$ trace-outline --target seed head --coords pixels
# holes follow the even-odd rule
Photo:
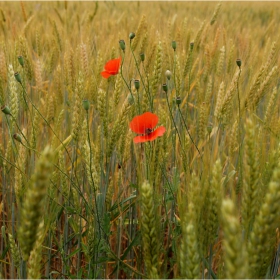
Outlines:
[[[23,56],[18,56],[18,60],[21,66],[24,67],[24,60]]]
[[[177,105],[179,106],[181,103],[181,97],[179,96],[175,98],[177,99],[175,100]]]
[[[135,33],[133,32],[132,31],[129,35],[129,39],[131,40],[135,37]]]
[[[7,105],[3,105],[1,108],[1,110],[4,114],[9,115],[11,115],[10,110],[10,109]]]
[[[20,135],[17,133],[16,132],[13,136],[14,139],[19,142],[22,143],[22,139]]]
[[[192,51],[194,46],[194,42],[190,42],[190,50]]]
[[[177,45],[176,41],[172,41],[171,45],[172,45],[173,50],[175,51],[177,47]]]
[[[162,87],[163,91],[167,93],[168,89],[167,84],[163,84]]]
[[[144,62],[145,58],[145,54],[143,53],[141,53],[140,56],[142,62]]]
[[[133,105],[134,101],[134,98],[132,94],[130,92],[127,98],[129,104],[132,105]]]
[[[137,91],[138,89],[139,91],[140,85],[140,81],[138,80],[134,80],[134,85]]]
[[[125,46],[126,48],[125,44],[125,41],[124,40],[120,40],[119,43],[120,48],[124,51],[125,51]]]
[[[240,68],[242,63],[241,59],[237,59],[236,62],[236,63],[240,70]]]
[[[170,70],[166,70],[165,75],[168,80],[170,80],[170,79],[172,75],[171,71]]]
[[[90,107],[90,102],[87,100],[83,100],[83,106],[86,111],[88,111]]]
[[[20,74],[18,73],[20,72],[15,72],[14,75],[17,81],[21,84],[22,83]]]

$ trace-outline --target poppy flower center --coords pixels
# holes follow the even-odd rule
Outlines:
[[[145,134],[150,135],[148,134],[152,133],[153,129],[149,128],[148,127],[145,131]]]

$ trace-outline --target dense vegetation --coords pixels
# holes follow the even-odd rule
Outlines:
[[[1,105],[0,126],[1,132],[0,151],[1,213],[0,270],[2,278],[256,278],[277,278],[279,264],[280,188],[279,51],[280,6],[276,3],[248,2],[153,2],[77,2],[58,1],[54,2],[0,2],[0,101]]]

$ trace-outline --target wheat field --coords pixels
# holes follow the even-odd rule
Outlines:
[[[8,2],[0,2],[0,128],[0,215],[0,276],[4,279],[127,279],[189,279],[280,278],[280,186],[279,47],[280,7],[277,2],[114,2],[77,2],[65,1],[43,2]]]

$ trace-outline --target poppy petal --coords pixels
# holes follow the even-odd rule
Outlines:
[[[158,121],[158,116],[150,112],[147,112],[143,114],[135,117],[134,117],[130,123],[130,127],[132,131],[139,134],[143,134],[147,133],[147,129],[153,130],[152,129],[157,125]]]
[[[154,131],[151,133],[141,136],[136,136],[134,139],[134,143],[141,143],[149,141],[153,141],[154,140],[158,137],[162,136],[165,132],[166,131],[165,127],[161,126],[162,127],[159,127]]]
[[[101,74],[104,78],[108,78],[112,75],[106,71],[102,71]]]
[[[106,72],[110,73],[112,75],[116,75],[118,73],[121,62],[121,58],[117,58],[119,59],[114,59],[109,61],[105,64],[105,68]]]

